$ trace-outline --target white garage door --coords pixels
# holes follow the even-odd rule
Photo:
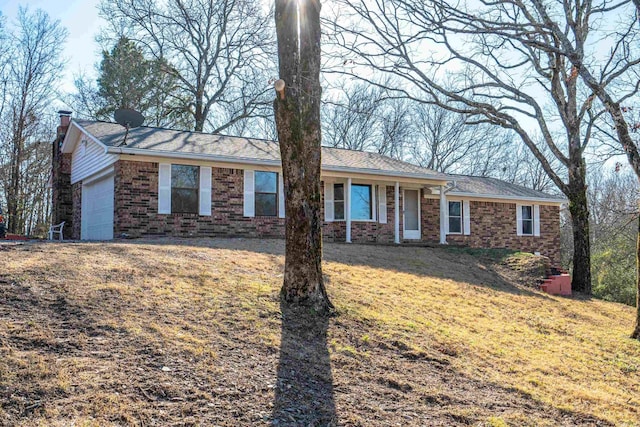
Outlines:
[[[114,203],[114,180],[113,175],[111,175],[88,184],[83,184],[82,190],[81,223],[81,240],[109,240],[113,239]]]

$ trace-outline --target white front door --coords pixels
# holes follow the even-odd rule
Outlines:
[[[403,239],[419,240],[421,238],[420,217],[420,191],[418,190],[405,189],[403,192]]]
[[[111,175],[106,177],[82,186],[81,213],[81,240],[109,240],[113,239],[114,219],[114,177]]]

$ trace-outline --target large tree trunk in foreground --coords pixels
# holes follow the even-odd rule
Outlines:
[[[284,301],[313,306],[318,312],[328,312],[332,307],[324,287],[321,264],[322,251],[320,174],[321,168],[321,147],[320,106],[321,90],[319,77],[320,65],[320,0],[305,0],[298,2],[287,0],[276,0],[275,18],[277,31],[280,79],[285,81],[285,89],[278,94],[274,103],[275,116],[281,153],[284,184],[286,220],[286,252],[284,282],[281,293]]]

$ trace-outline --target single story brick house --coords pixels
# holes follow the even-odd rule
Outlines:
[[[147,127],[128,130],[116,123],[70,119],[70,113],[64,112],[53,149],[53,223],[66,221],[65,237],[86,240],[107,240],[122,236],[219,236],[282,237],[284,233],[284,202],[278,143],[271,141]],[[326,241],[401,243],[418,241],[461,244],[473,247],[505,248],[540,253],[559,263],[559,210],[565,199],[495,179],[444,174],[374,153],[322,147],[323,236]]]

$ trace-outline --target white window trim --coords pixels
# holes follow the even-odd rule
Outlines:
[[[466,235],[471,235],[471,216],[470,201],[468,200],[463,200],[462,210],[463,218],[463,234]]]
[[[212,216],[212,168],[205,166],[199,166],[199,203],[198,214],[201,216]]]
[[[255,217],[255,194],[254,196],[255,181],[254,170],[245,169],[244,172],[243,187],[244,185],[243,198],[243,217]]]
[[[324,183],[324,190],[325,222],[347,222],[346,218],[347,200],[350,195],[347,195],[347,182],[342,180],[326,180]],[[378,194],[380,184],[377,184],[373,182],[357,181],[352,182],[352,185],[371,186],[372,219],[355,219],[351,216],[351,222],[370,223],[377,223],[379,219],[378,216]],[[345,218],[341,219],[335,219],[335,201],[334,197],[335,191],[334,185],[342,183],[344,192],[344,199]],[[330,185],[331,199],[327,199],[327,190]],[[327,209],[333,209],[333,215],[327,215]],[[386,183],[384,186],[386,192]]]
[[[378,216],[378,222],[381,224],[385,224],[388,222],[387,213],[387,197],[386,188],[387,188],[386,184],[377,184],[377,192],[378,198],[377,196]]]
[[[286,213],[285,207],[284,184],[284,179],[282,173],[277,173],[278,188],[278,192],[277,196],[278,200],[278,218],[285,218],[285,211]]]
[[[158,214],[170,215],[175,213],[172,209],[172,165],[183,166],[192,166],[198,168],[198,213],[185,213],[177,212],[177,214],[208,216],[212,216],[212,167],[195,165],[180,163],[159,163],[158,176]]]
[[[171,164],[167,163],[160,163],[158,173],[158,214],[171,214]]]
[[[334,222],[335,218],[334,217],[334,200],[333,202],[334,194],[334,182],[324,180],[324,191],[323,195],[324,203],[324,216],[325,214],[324,222]]]
[[[447,199],[447,211],[446,218],[447,228],[446,226],[447,231],[447,235],[464,235],[464,214],[463,207],[464,209],[464,204],[462,200],[455,200]],[[460,203],[460,232],[454,232],[450,231],[450,219],[451,215],[449,213],[449,203]]]
[[[284,212],[281,212],[281,196],[281,192],[283,192],[283,185],[280,184],[281,178],[281,173],[273,171],[265,170],[254,170],[253,173],[253,205],[254,209],[253,213],[253,217],[270,218],[284,218]],[[255,212],[255,200],[256,196],[255,185],[255,173],[276,173],[276,193],[260,193],[263,194],[276,194],[276,215],[257,215]],[[283,204],[282,208],[284,208]]]
[[[333,205],[332,203],[333,211],[333,218],[334,222],[345,222],[346,220],[346,200],[345,196],[346,188],[346,183],[340,182],[333,182],[331,184],[333,192]],[[342,185],[343,187],[343,198],[344,199],[340,200],[343,204],[343,218],[338,220],[335,216],[335,205],[336,201],[335,194],[335,186],[337,185]]]
[[[540,237],[540,205],[532,204],[516,204],[516,218],[517,236],[526,237]],[[524,221],[522,214],[523,210],[523,207],[531,207],[532,219],[531,217],[532,227],[532,232],[525,234],[523,225]]]
[[[351,222],[355,222],[370,223],[377,222],[377,211],[376,206],[377,202],[377,198],[375,193],[377,192],[377,185],[373,183],[369,182],[352,182],[351,188],[355,185],[362,186],[369,186],[370,188],[371,202],[371,206],[372,218],[368,219],[356,219],[351,216]],[[351,202],[350,207],[351,209]]]

